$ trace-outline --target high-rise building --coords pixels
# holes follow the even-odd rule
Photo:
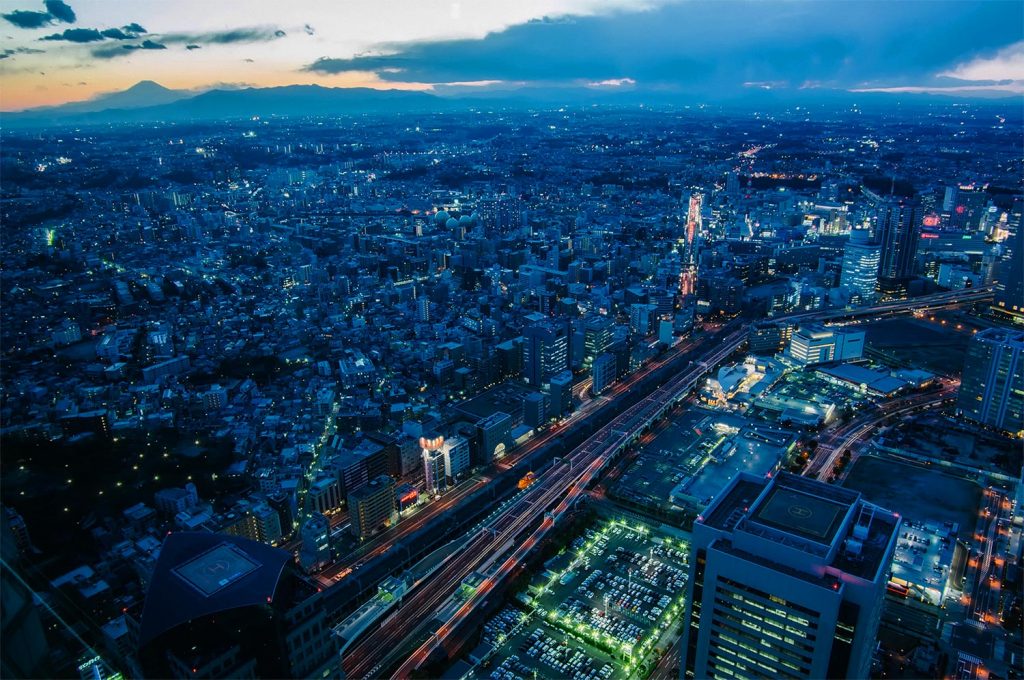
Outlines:
[[[545,394],[541,392],[531,392],[524,396],[523,401],[523,407],[524,423],[529,426],[534,428],[539,427],[546,422],[547,412],[546,410],[547,398]]]
[[[899,534],[900,517],[862,500],[860,493],[784,472],[771,479],[740,473],[693,524],[691,576],[688,583],[688,606],[682,641],[681,678],[809,678],[868,677],[893,554]]]
[[[523,355],[524,375],[530,386],[539,387],[548,382],[551,376],[568,368],[569,346],[568,328],[564,324],[550,323],[541,323],[525,328],[523,334]]]
[[[479,455],[481,464],[489,464],[501,459],[506,455],[511,444],[512,416],[506,413],[497,412],[480,420],[477,424],[477,438],[480,448]]]
[[[851,302],[858,304],[869,304],[875,300],[881,254],[881,246],[871,241],[869,229],[853,229],[844,248],[840,284],[850,292]]]
[[[630,331],[637,336],[644,337],[648,336],[651,332],[652,322],[655,317],[656,309],[656,305],[652,304],[634,304],[630,306]]]
[[[974,335],[967,349],[957,404],[958,410],[965,416],[979,423],[1019,436],[1024,436],[1024,331],[998,328],[989,328]]]
[[[330,537],[330,522],[326,516],[315,512],[303,524],[301,530],[301,546],[299,556],[300,565],[307,571],[315,571],[330,563],[332,559]]]
[[[594,395],[599,395],[606,391],[608,387],[616,378],[617,361],[615,355],[606,351],[595,359],[592,369],[592,391]]]
[[[321,586],[296,570],[292,553],[239,537],[211,533],[182,531],[168,534],[161,546],[147,592],[138,633],[139,659],[144,677],[207,678],[310,677],[324,678],[340,676],[338,652]]]
[[[1006,317],[1018,324],[1024,324],[1024,226],[1021,222],[1021,199],[1014,201],[1013,209],[1006,224],[1007,236],[1001,247],[1002,252],[994,268],[994,277],[995,292],[993,309],[1000,316]]]
[[[450,483],[461,478],[471,467],[470,446],[467,439],[459,435],[454,435],[444,441],[442,448],[445,458],[445,473]]]
[[[842,361],[862,358],[864,352],[865,332],[861,330],[853,330],[826,328],[816,324],[805,324],[792,334],[788,351],[790,358],[804,366],[833,361]]]
[[[921,218],[920,204],[913,199],[886,197],[877,202],[877,220],[875,234],[881,248],[880,255],[878,291],[885,297],[904,297],[906,283],[913,275],[918,242]]]
[[[762,322],[751,325],[748,335],[748,346],[751,353],[761,355],[774,355],[781,351],[787,346],[791,339],[794,327],[791,322]]]
[[[416,321],[423,323],[429,323],[430,319],[430,300],[425,295],[415,301],[416,317]]]
[[[448,488],[445,461],[445,457],[442,447],[444,443],[444,438],[440,436],[425,436],[420,438],[421,454],[423,460],[425,481],[424,488],[427,494],[439,494]]]
[[[398,511],[394,480],[389,475],[380,475],[349,495],[348,500],[352,533],[363,540],[396,521]]]
[[[572,410],[572,391],[573,377],[571,372],[567,370],[554,375],[550,380],[549,387],[549,409],[552,416],[563,416],[569,414]]]
[[[595,358],[609,347],[613,340],[612,328],[614,324],[609,317],[595,315],[586,319],[584,323],[584,351],[583,364],[585,368],[590,366]]]

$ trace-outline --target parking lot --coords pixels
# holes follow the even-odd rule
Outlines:
[[[619,680],[647,676],[660,654],[672,643],[683,612],[683,602],[688,573],[688,546],[678,539],[653,534],[650,527],[633,521],[607,520],[573,541],[564,554],[548,562],[548,570],[531,584],[516,606],[507,607],[484,626],[482,642],[494,651],[489,663],[477,669],[475,676],[503,680],[570,677],[585,680]]]
[[[485,627],[484,638],[497,646],[497,651],[489,667],[477,670],[474,677],[496,680],[530,680],[535,677],[556,680],[569,677],[585,680],[618,680],[627,676],[617,670],[617,661],[610,655],[589,645],[579,637],[551,625],[535,615],[510,607],[490,621],[491,632]]]

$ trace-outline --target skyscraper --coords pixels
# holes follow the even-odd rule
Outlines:
[[[913,275],[919,235],[919,227],[921,219],[919,204],[914,199],[886,197],[877,202],[877,212],[876,239],[881,245],[878,289],[883,298],[899,298],[906,297],[906,283]]]
[[[420,443],[424,468],[425,484],[424,489],[429,494],[438,494],[447,489],[447,476],[445,466],[445,455],[442,449],[444,438],[440,436],[425,436],[420,438]]]
[[[390,525],[396,520],[398,511],[394,480],[389,475],[381,475],[371,481],[366,485],[350,493],[348,499],[351,521],[352,532],[361,539],[365,539],[383,527]]]
[[[681,674],[682,678],[749,677],[867,678],[891,562],[899,533],[900,517],[864,501],[858,492],[785,473],[770,480],[741,472],[695,522],[693,533],[693,559],[688,587],[688,607],[683,635]]]
[[[568,368],[569,346],[568,328],[563,324],[549,323],[542,323],[524,328],[523,358],[524,375],[531,386],[539,387],[548,382],[550,377]]]
[[[1024,331],[990,328],[975,334],[967,349],[957,404],[958,410],[966,417],[994,428],[1020,436],[1024,435]]]
[[[587,318],[584,322],[584,348],[583,367],[589,367],[597,356],[604,352],[611,344],[613,340],[613,321],[608,317],[595,315]]]
[[[881,254],[880,245],[871,241],[869,229],[853,229],[847,242],[844,247],[840,284],[849,291],[853,304],[868,304],[875,300]]]
[[[1000,257],[994,268],[995,303],[993,308],[998,315],[1007,317],[1018,323],[1024,323],[1024,227],[1021,223],[1021,199],[1016,199],[1006,224],[1008,235],[1002,245]]]

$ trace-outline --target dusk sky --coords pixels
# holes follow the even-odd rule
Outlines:
[[[4,45],[0,54],[0,109],[8,111],[86,99],[148,79],[176,89],[317,84],[326,86],[416,89],[446,93],[483,88],[547,87],[620,88],[712,95],[745,88],[919,91],[971,95],[1024,94],[1024,2],[1005,2],[746,2],[586,0],[543,0],[438,2],[427,0],[312,2],[260,0],[214,3],[203,0],[156,2],[1,0]]]

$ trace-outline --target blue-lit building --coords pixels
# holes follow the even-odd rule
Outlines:
[[[867,304],[875,300],[881,254],[880,245],[871,241],[869,229],[853,229],[844,248],[840,284],[848,291],[852,302],[859,304]]]
[[[682,641],[681,678],[845,677],[868,678],[892,559],[899,534],[900,516],[862,500],[860,493],[784,472],[772,480],[740,472],[694,524],[686,618]]]
[[[978,333],[972,338],[967,350],[958,397],[957,408],[966,417],[993,428],[1019,436],[1024,432],[1024,331],[995,328],[990,328]]]

